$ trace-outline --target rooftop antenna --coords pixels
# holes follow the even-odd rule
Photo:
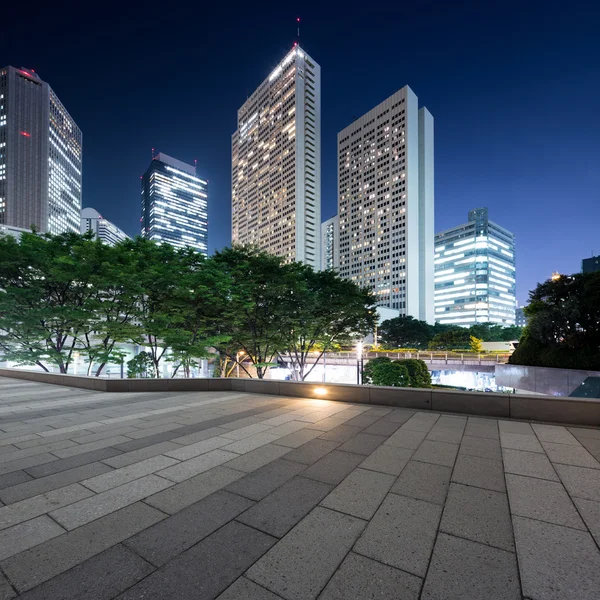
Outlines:
[[[194,165],[195,173],[197,176],[197,159],[194,159]]]
[[[154,160],[155,154],[154,156],[155,150],[153,146],[151,153],[152,157],[152,160]]]
[[[300,36],[300,17],[298,17],[296,18],[297,26],[297,36],[298,40],[295,45],[298,45]]]

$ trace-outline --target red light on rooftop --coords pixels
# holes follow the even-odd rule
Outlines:
[[[300,18],[298,16],[297,18],[297,22],[299,23],[300,22]]]
[[[19,133],[23,136],[27,137],[31,137],[31,134],[27,133],[29,132],[22,131]]]

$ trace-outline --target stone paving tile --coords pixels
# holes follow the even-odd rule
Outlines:
[[[569,431],[566,427],[551,425],[545,425],[532,423],[532,427],[537,436],[540,441],[572,445],[578,446],[580,444],[577,440]]]
[[[217,466],[207,471],[168,488],[144,499],[145,503],[149,504],[168,514],[174,514],[186,507],[205,498],[244,476],[243,472],[227,468],[226,466]]]
[[[295,421],[291,421],[272,428],[268,430],[270,434],[283,437],[290,434],[305,428],[307,424],[303,422]]]
[[[361,469],[366,469],[397,476],[400,474],[410,459],[413,453],[411,449],[402,448],[386,445],[379,445],[360,465]]]
[[[502,460],[502,454],[499,439],[491,438],[476,437],[464,435],[461,442],[459,450],[459,455],[463,454],[473,456],[491,459]]]
[[[210,428],[198,431],[197,432],[174,438],[169,442],[162,442],[165,443],[170,443],[182,445],[187,445],[197,443],[216,436],[220,436],[224,433],[232,431],[222,427],[210,427]]]
[[[453,466],[455,461],[459,446],[455,444],[426,440],[420,444],[412,458],[413,460],[446,466]]]
[[[346,422],[346,425],[350,426],[357,427],[364,429],[374,424],[381,419],[382,415],[376,414],[374,415],[369,411],[351,419]]]
[[[69,447],[64,449],[53,451],[53,454],[60,458],[67,458],[86,453],[103,448],[131,441],[130,439],[124,436],[116,436],[93,442]]]
[[[427,435],[427,432],[406,430],[401,428],[389,437],[387,439],[383,444],[416,450]]]
[[[0,572],[0,600],[10,600],[16,596],[16,593],[11,586],[4,576]]]
[[[387,439],[383,436],[377,436],[361,432],[338,447],[340,451],[350,452],[367,456],[369,455]]]
[[[149,527],[165,517],[164,513],[141,503],[137,503],[82,527],[12,557],[0,563],[4,572],[19,591],[28,590],[75,566],[131,536]]]
[[[48,514],[69,531],[74,529],[158,492],[172,485],[170,482],[155,475],[149,475],[107,491],[54,510]]]
[[[97,493],[103,492],[122,485],[178,463],[175,459],[160,455],[133,464],[123,468],[117,469],[111,471],[82,481],[81,484]]]
[[[297,475],[305,469],[305,465],[283,459],[278,459],[235,481],[226,488],[227,490],[245,497],[256,501],[260,500],[272,492],[293,477]]]
[[[508,448],[526,451],[543,453],[544,451],[537,438],[533,435],[527,435],[519,433],[506,432],[501,432],[500,437],[502,448]]]
[[[600,498],[600,470],[559,464],[556,464],[555,467],[562,482],[571,496],[596,501]]]
[[[329,441],[331,440],[313,439],[286,454],[284,459],[308,465],[313,464],[327,454],[339,446],[339,442]]]
[[[364,460],[364,456],[335,450],[330,453],[303,471],[302,476],[333,485],[337,485],[353,470]]]
[[[27,473],[37,478],[43,477],[84,465],[110,458],[121,454],[121,452],[113,448],[103,448],[98,450],[82,454],[65,459],[58,460],[54,457],[53,462],[27,468]]]
[[[350,426],[345,424],[343,424],[336,427],[319,436],[322,439],[330,440],[342,443],[346,442],[351,439],[355,436],[363,431],[363,428]]]
[[[452,475],[452,481],[463,484],[503,492],[506,490],[502,461],[463,454],[458,456]]]
[[[573,501],[578,509],[580,514],[599,547],[600,547],[600,501],[596,502],[579,498],[573,498]]]
[[[401,425],[410,419],[415,413],[415,411],[406,409],[394,409],[381,418],[383,419],[381,420],[397,423]]]
[[[173,515],[127,540],[125,544],[146,560],[156,566],[161,566],[176,556],[194,545],[252,506],[253,502],[240,496],[223,491],[219,491]]]
[[[364,433],[388,437],[394,433],[400,428],[401,424],[389,421],[387,421],[382,418],[380,418],[377,422],[363,430]]]
[[[232,440],[240,440],[265,431],[272,429],[272,427],[268,425],[261,423],[256,423],[248,426],[228,431],[228,432],[223,434],[223,438],[228,438]]]
[[[114,428],[108,430],[95,433],[78,436],[71,436],[71,439],[80,444],[84,444],[122,435],[127,435],[127,437],[134,437],[134,435],[129,435],[140,431],[138,428],[127,425],[122,427]]]
[[[425,576],[434,542],[441,513],[441,507],[427,502],[389,493],[354,547],[355,552],[420,577]]]
[[[520,475],[558,481],[559,479],[552,465],[548,459],[544,454],[508,449],[503,449],[503,459],[505,472]]]
[[[225,463],[227,467],[249,473],[291,452],[292,448],[275,444],[267,444]]]
[[[36,455],[15,460],[0,465],[0,475],[10,473],[14,471],[26,469],[54,461],[57,461],[57,457],[52,454],[46,453]]]
[[[589,533],[540,521],[514,516],[514,532],[522,586],[524,595],[529,598],[542,598],[546,600],[563,600],[570,597],[579,600],[597,600],[600,587],[600,554]]]
[[[516,475],[507,474],[506,479],[511,510],[512,514],[584,530],[585,526],[571,500],[562,485],[556,482]]]
[[[347,557],[333,576],[320,596],[318,600],[355,600],[400,598],[404,600],[418,600],[422,582],[420,578],[351,552]]]
[[[0,531],[0,561],[38,545],[50,539],[65,533],[64,529],[46,515],[42,515]]]
[[[510,433],[533,436],[535,435],[530,423],[515,421],[498,420],[498,428],[501,433]]]
[[[513,536],[510,518],[508,501],[506,494],[484,489],[451,483],[440,526],[440,531],[460,537],[510,551],[514,551]]]
[[[317,507],[247,571],[246,576],[252,580],[288,600],[308,600],[316,598],[344,558],[364,528],[366,522],[347,515],[321,507]]]
[[[120,544],[119,544],[87,560],[70,570],[23,594],[19,599],[28,600],[110,600],[148,575],[153,571],[153,567],[141,558]]]
[[[41,454],[53,452],[58,454],[72,448],[79,447],[77,443],[69,440],[63,440],[55,442],[48,443],[31,448],[21,449],[0,455],[0,465],[35,456]]]
[[[568,431],[571,433],[581,442],[582,439],[593,439],[600,440],[600,429],[594,429],[579,427],[569,426],[571,427],[567,427]]]
[[[409,461],[394,485],[391,490],[391,492],[440,505],[444,504],[449,486],[452,469],[449,467],[414,461]]]
[[[402,427],[403,430],[419,431],[428,433],[441,415],[434,413],[429,413],[419,412],[414,414],[411,418],[406,421]]]
[[[229,452],[233,452],[239,454],[244,454],[267,444],[275,442],[279,443],[280,437],[269,432],[262,432],[243,439],[229,444],[223,447],[223,449]]]
[[[466,599],[505,600],[521,600],[519,579],[515,554],[471,541],[440,533],[437,539],[421,597],[422,600],[462,600]]]
[[[468,417],[467,424],[465,428],[464,435],[467,436],[479,437],[491,439],[499,439],[499,433],[497,421],[493,419],[487,419],[476,417]]]
[[[293,478],[239,516],[237,520],[279,538],[283,536],[303,518],[331,491],[332,486],[298,476]]]
[[[563,444],[557,444],[543,441],[542,445],[548,457],[552,463],[557,463],[596,469],[600,469],[600,463],[594,459],[590,453],[582,447]]]
[[[0,508],[0,530],[60,508],[93,496],[93,492],[76,483],[49,492],[8,505],[4,507]]]
[[[190,459],[229,444],[231,444],[231,440],[221,437],[213,437],[199,442],[179,447],[177,449],[168,451],[164,453],[167,456],[182,461]]]
[[[8,488],[13,487],[22,483],[30,481],[34,478],[26,472],[22,470],[17,470],[0,476],[0,490]]]
[[[5,504],[9,504],[44,493],[75,483],[80,482],[85,479],[107,473],[113,470],[112,468],[99,462],[95,462],[51,475],[22,483],[5,489],[0,491],[0,498]]]
[[[588,438],[582,438],[580,442],[583,447],[598,461],[600,462],[600,440],[596,439]]]
[[[103,463],[114,468],[120,468],[128,466],[132,464],[167,452],[179,448],[180,445],[170,441],[166,441],[137,450],[120,454],[116,456],[102,460]]]
[[[231,522],[220,529],[174,559],[166,565],[119,596],[117,600],[163,600],[167,598],[213,598],[223,591],[270,548],[276,539],[238,522]]]
[[[368,521],[373,516],[394,482],[395,476],[357,468],[349,475],[322,501],[321,505]]]
[[[281,597],[271,592],[263,587],[244,577],[240,577],[221,594],[217,598],[217,600],[281,600]]]
[[[159,476],[175,482],[180,482],[192,477],[231,460],[237,456],[235,453],[218,449],[172,466],[157,473]]]

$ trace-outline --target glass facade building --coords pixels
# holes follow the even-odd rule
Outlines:
[[[103,217],[99,212],[92,208],[84,208],[81,213],[81,233],[93,232],[96,237],[108,245],[114,245],[119,242],[129,238],[129,236],[113,223]]]
[[[190,247],[208,256],[208,182],[196,176],[196,167],[161,153],[152,160],[148,169],[142,177],[141,199],[142,203],[142,236],[158,243],[166,243],[178,248]]]
[[[319,269],[321,260],[320,242],[321,208],[321,110],[320,66],[296,44],[237,112],[237,128],[232,137],[232,242],[238,244],[253,244],[273,254],[283,257],[287,262],[300,261]]]
[[[515,241],[512,233],[489,220],[487,207],[469,211],[467,223],[435,235],[435,318],[437,322],[468,327],[473,324],[488,322],[507,326],[515,324],[516,293],[515,280]]]
[[[593,256],[582,260],[582,273],[589,273],[593,272],[600,271],[600,256]]]
[[[337,215],[321,224],[321,269],[339,269],[339,219]]]
[[[29,230],[34,225],[40,232],[56,234],[68,231],[79,232],[82,197],[82,133],[49,85],[32,70],[8,66],[0,70],[0,224]]]

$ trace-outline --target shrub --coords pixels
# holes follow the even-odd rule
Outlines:
[[[432,386],[430,373],[425,362],[418,359],[402,359],[404,360],[394,361],[407,367],[409,375],[409,387],[420,388],[431,388]]]
[[[424,361],[416,359],[403,359],[393,361],[386,357],[380,357],[369,361],[365,366],[363,373],[363,382],[368,384],[385,386],[402,387],[428,388],[432,387],[430,374]]]

